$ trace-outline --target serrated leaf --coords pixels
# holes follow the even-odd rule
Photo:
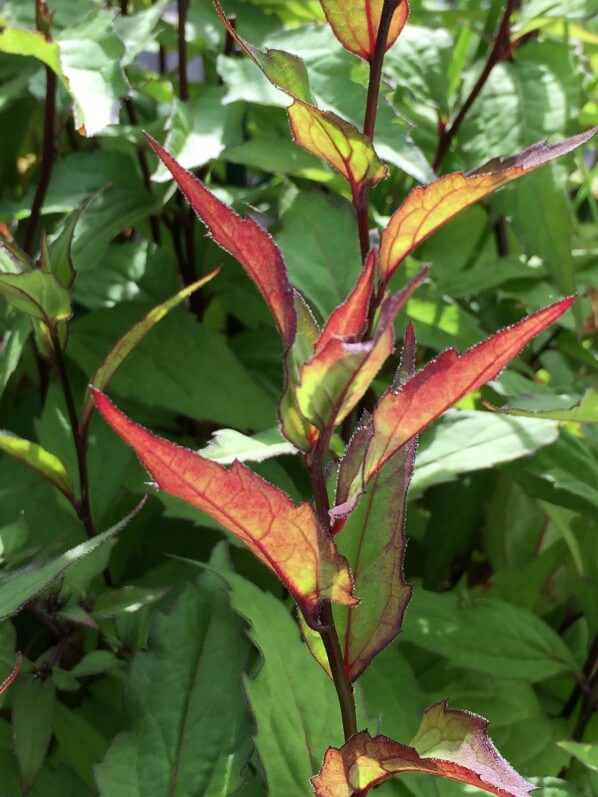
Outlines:
[[[197,290],[207,284],[220,272],[218,268],[206,276],[196,281],[182,289],[172,297],[158,305],[151,310],[122,336],[112,348],[90,380],[90,385],[99,390],[104,390],[115,373],[129,354],[154,327],[161,320],[172,310]],[[92,397],[88,394],[81,417],[81,425],[84,429],[89,421],[94,406]]]
[[[0,295],[4,297],[7,302],[30,316],[47,324],[69,319],[71,314],[71,306],[69,294],[59,283],[53,275],[37,270],[18,274],[0,274]]]
[[[449,709],[444,701],[432,705],[424,714],[420,728],[409,747],[384,736],[371,737],[367,732],[360,732],[340,749],[329,748],[321,772],[312,779],[317,797],[350,797],[355,793],[361,793],[395,775],[408,772],[419,772],[459,781],[482,789],[499,797],[526,797],[536,788],[514,770],[500,754],[487,734],[488,722],[480,716],[467,712]]]
[[[219,200],[196,178],[177,163],[158,143],[148,136],[149,144],[170,172],[195,212],[208,228],[216,243],[238,260],[259,289],[272,312],[286,347],[290,346],[295,336],[296,320],[292,291],[282,256],[273,239],[249,216],[243,219]]]
[[[368,447],[363,472],[365,484],[396,451],[464,396],[497,376],[510,360],[517,356],[527,343],[566,312],[574,302],[575,296],[562,300],[497,333],[461,355],[451,348],[428,364],[397,391],[391,389],[382,396],[373,414],[374,433]]]
[[[0,430],[0,450],[28,465],[57,487],[69,500],[73,500],[74,494],[73,485],[65,466],[61,460],[38,444],[15,435],[5,430]]]
[[[363,187],[375,185],[387,177],[388,169],[379,159],[368,137],[361,133],[356,127],[333,112],[320,110],[312,105],[295,100],[288,110],[289,121],[294,141],[305,150],[323,159],[349,182],[354,196],[358,197]]]
[[[127,444],[131,446],[161,490],[181,499],[205,512],[236,536],[276,575],[291,593],[311,624],[317,624],[318,603],[325,598],[353,605],[351,577],[346,563],[318,523],[311,505],[305,503],[297,507],[287,495],[236,461],[230,470],[193,452],[154,435],[129,419],[100,392],[92,390],[96,406],[105,419]]]
[[[344,47],[351,52],[367,61],[371,61],[374,55],[376,42],[384,0],[321,0],[322,6],[333,32]],[[409,5],[407,0],[395,0],[395,7],[386,44],[386,51],[392,46],[401,32],[407,20],[409,13]]]
[[[459,172],[444,176],[424,187],[415,188],[391,218],[382,235],[380,249],[380,272],[384,280],[388,280],[407,255],[445,223],[462,211],[494,191],[514,180],[587,143],[597,133],[598,127],[555,144],[539,143],[510,158],[493,160],[473,172],[466,174]]]
[[[34,597],[77,562],[97,549],[111,539],[125,527],[131,519],[143,506],[145,498],[132,513],[106,531],[80,544],[41,566],[37,563],[17,571],[11,571],[0,576],[0,621],[18,612],[23,605]]]
[[[43,34],[37,31],[27,30],[10,27],[6,27],[0,33],[0,52],[23,56],[27,56],[35,58],[49,67],[58,75],[62,75],[58,46],[45,38]]]
[[[234,760],[248,733],[249,720],[243,694],[242,675],[248,658],[248,645],[239,618],[231,611],[225,584],[219,576],[209,572],[200,579],[199,585],[188,585],[174,605],[164,614],[158,613],[155,617],[148,651],[137,654],[131,665],[125,692],[126,707],[131,729],[116,736],[103,761],[94,768],[101,797],[111,797],[117,794],[129,797],[208,794],[215,770],[228,763],[230,781],[246,763],[245,759]]]
[[[313,102],[309,85],[309,77],[304,63],[301,58],[278,49],[268,49],[264,51],[253,46],[239,35],[235,27],[231,24],[218,0],[212,0],[217,12],[229,34],[247,55],[259,68],[273,85],[293,97],[309,103]]]

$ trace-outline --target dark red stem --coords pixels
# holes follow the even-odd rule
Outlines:
[[[501,23],[492,48],[482,71],[478,79],[453,122],[443,130],[440,136],[437,150],[433,166],[435,171],[438,171],[450,149],[453,140],[460,128],[468,113],[481,91],[495,66],[502,60],[510,54],[510,20],[516,5],[516,0],[507,0]]]
[[[178,16],[178,64],[179,86],[179,95],[181,100],[185,102],[189,99],[188,68],[187,59],[187,47],[185,35],[185,31],[189,0],[177,0]]]
[[[33,246],[43,204],[51,178],[55,157],[56,94],[57,84],[56,74],[50,67],[46,66],[46,88],[44,112],[44,123],[42,156],[40,176],[25,233],[23,248],[27,254],[32,254]]]

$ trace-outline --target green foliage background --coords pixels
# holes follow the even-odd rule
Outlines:
[[[401,637],[378,657],[357,687],[362,726],[409,741],[426,706],[439,697],[488,717],[497,747],[525,776],[539,779],[543,797],[598,794],[598,717],[583,720],[597,694],[598,572],[598,436],[593,423],[576,423],[569,412],[586,394],[584,420],[597,421],[595,352],[598,225],[596,150],[590,147],[509,187],[446,226],[411,257],[395,278],[397,285],[429,261],[432,277],[406,307],[418,333],[420,363],[449,345],[462,349],[564,294],[578,291],[577,313],[535,342],[501,378],[445,415],[421,440],[409,505],[407,575],[418,584]],[[58,73],[56,160],[40,221],[52,242],[85,204],[73,241],[75,316],[68,326],[67,367],[79,401],[92,374],[115,341],[147,311],[179,290],[190,238],[197,277],[223,263],[222,272],[186,307],[177,308],[154,329],[124,363],[108,390],[130,415],[175,440],[199,449],[222,427],[260,436],[267,450],[277,443],[275,406],[281,390],[281,348],[265,305],[238,265],[202,236],[143,140],[145,128],[237,210],[247,207],[277,237],[293,281],[322,316],[342,302],[360,267],[359,241],[346,187],[335,172],[291,143],[284,110],[288,102],[247,59],[225,52],[225,36],[209,0],[191,0],[185,32],[190,60],[190,99],[179,99],[176,7],[163,0],[129,0],[126,16],[101,0],[51,0],[53,43],[35,34],[34,1],[8,0],[0,4],[0,218],[2,235],[22,242],[39,176],[46,63]],[[243,797],[307,795],[326,746],[342,742],[333,686],[301,643],[287,598],[265,569],[201,513],[155,493],[126,529],[77,562],[58,556],[85,541],[84,529],[65,498],[39,474],[3,453],[0,464],[0,680],[12,670],[16,648],[25,654],[24,674],[0,700],[0,796],[223,797],[240,788]],[[495,156],[512,154],[544,137],[571,135],[597,123],[598,3],[594,0],[522,0],[513,36],[530,35],[512,57],[495,68],[461,129],[443,170],[471,169]],[[440,119],[452,119],[478,76],[503,6],[501,2],[413,0],[411,22],[388,55],[375,147],[392,175],[371,193],[375,218],[382,224],[414,185],[431,179]],[[304,57],[320,104],[361,125],[367,82],[367,67],[343,50],[324,24],[319,2],[226,0],[242,34],[255,45],[278,47]],[[38,444],[62,461],[75,485],[78,471],[64,401],[53,369],[43,391],[28,318],[2,301],[0,308],[0,426]],[[103,531],[119,521],[146,492],[146,476],[128,449],[94,416],[89,449],[91,493],[96,526]],[[296,498],[309,495],[300,462],[282,448],[282,456],[251,465]],[[458,784],[408,776],[383,788],[380,795],[450,796],[473,792]],[[548,417],[504,416],[482,409],[483,399],[548,410]],[[254,440],[225,434],[216,453],[229,459],[257,448]],[[26,581],[14,571],[50,560],[56,564]],[[397,362],[392,362],[378,382],[386,386]],[[15,270],[4,252],[0,272]]]

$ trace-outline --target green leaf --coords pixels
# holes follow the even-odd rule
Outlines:
[[[256,383],[232,352],[223,336],[204,325],[200,325],[189,313],[175,311],[162,320],[159,329],[154,328],[129,355],[112,380],[112,389],[116,393],[145,403],[153,408],[162,407],[193,418],[241,428],[261,429],[271,427],[275,417],[274,398]],[[73,324],[67,354],[87,373],[94,373],[120,338],[138,322],[144,310],[142,305],[122,302],[113,309],[103,309],[78,320]]]
[[[562,408],[546,408],[546,404],[550,402],[550,397],[535,397],[529,402],[523,403],[516,400],[500,407],[499,412],[512,416],[555,420],[561,422],[571,422],[593,424],[598,423],[598,391],[590,387],[584,394],[572,407],[570,399],[566,399],[569,406]],[[538,398],[544,398],[541,403]]]
[[[323,194],[302,192],[295,199],[282,217],[282,228],[277,237],[293,284],[303,292],[325,317],[345,299],[353,285],[361,268],[361,259],[354,215],[348,204],[331,199]]]
[[[98,620],[116,616],[122,613],[129,614],[135,613],[144,607],[160,600],[168,591],[168,587],[149,589],[132,586],[127,586],[101,594],[95,602],[92,613],[94,618]]]
[[[31,673],[21,677],[15,686],[12,713],[12,722],[15,752],[21,772],[24,788],[28,790],[44,760],[51,737],[55,699],[55,690],[51,681],[34,678]]]
[[[583,763],[585,766],[594,771],[598,771],[598,744],[582,743],[578,743],[571,741],[562,741],[558,743],[560,747]]]
[[[5,573],[0,576],[0,619],[4,619],[18,612],[22,606],[54,581],[82,558],[90,554],[112,538],[126,526],[131,519],[143,506],[144,499],[132,513],[108,530],[87,541],[67,551],[60,556],[40,566]]]
[[[36,31],[7,27],[0,31],[0,52],[33,57],[50,67],[59,77],[62,73],[59,54],[59,49],[55,43],[46,40],[43,34]]]
[[[31,272],[16,274],[0,274],[0,293],[8,303],[36,319],[48,324],[70,318],[71,312],[71,307],[69,294],[59,283],[53,275],[37,270]]]
[[[0,430],[0,450],[18,459],[42,475],[55,486],[71,501],[74,497],[74,490],[72,482],[63,463],[60,459],[37,444],[19,437],[5,430]]]
[[[247,711],[243,699],[242,674],[248,655],[248,646],[239,620],[230,609],[225,588],[220,577],[210,573],[203,576],[198,586],[188,586],[168,614],[157,615],[148,652],[138,654],[132,665],[126,689],[126,696],[131,729],[115,738],[104,760],[95,770],[100,796],[144,797],[150,793],[158,797],[179,794],[205,794],[215,771],[227,760],[233,777],[245,762],[234,760],[248,723]]]
[[[415,591],[404,622],[402,639],[448,659],[453,665],[499,677],[506,673],[511,677],[534,683],[561,673],[574,673],[578,668],[570,651],[552,628],[531,612],[497,599],[488,598],[468,603],[449,593],[431,593],[420,588]]]
[[[338,705],[332,682],[301,645],[298,628],[284,605],[273,596],[263,592],[255,585],[234,574],[227,574],[226,578],[230,586],[232,607],[249,622],[251,639],[263,655],[263,662],[256,677],[246,679],[245,686],[251,709],[257,724],[256,746],[265,770],[268,794],[295,797],[308,797],[311,793],[309,778],[319,768],[324,751],[328,745],[340,742],[342,737]]]
[[[278,428],[273,428],[249,437],[232,429],[223,429],[214,433],[208,445],[199,451],[201,455],[215,462],[226,465],[231,464],[236,460],[243,462],[261,462],[265,460],[283,455],[292,455],[297,453],[297,449],[285,439]]]
[[[223,105],[224,88],[218,87],[208,87],[188,102],[175,102],[164,145],[165,149],[186,169],[190,169],[202,166],[218,158],[225,149],[242,143],[242,105],[238,103]],[[161,161],[152,179],[158,182],[165,182],[172,179],[170,172]]]
[[[488,468],[528,456],[543,447],[555,442],[558,436],[558,425],[550,420],[516,420],[485,412],[453,410],[449,412],[432,428],[423,434],[416,462],[416,467],[412,482],[410,496],[414,497],[432,485],[453,480],[460,474]]]
[[[75,127],[85,135],[91,137],[102,131],[106,126],[118,122],[119,99],[127,94],[128,87],[121,64],[124,53],[124,46],[114,32],[115,11],[97,9],[95,13],[76,25],[62,32],[57,39],[62,70],[68,81],[69,90],[75,101]]]
[[[144,51],[155,36],[155,30],[169,4],[169,0],[159,0],[147,9],[126,15],[121,14],[115,19],[114,30],[126,48],[122,61],[123,67],[133,64],[136,58]]]
[[[8,322],[8,328],[3,330],[2,337],[2,355],[0,358],[0,398],[6,387],[11,376],[17,368],[26,343],[31,331],[31,325],[27,317],[19,313]]]

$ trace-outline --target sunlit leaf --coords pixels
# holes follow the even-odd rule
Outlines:
[[[191,451],[154,435],[130,420],[99,391],[92,390],[97,408],[114,430],[134,449],[159,488],[165,492],[181,499],[205,512],[245,543],[254,554],[275,573],[296,600],[309,622],[316,624],[319,601],[328,599],[353,605],[351,577],[346,563],[339,555],[334,544],[320,527],[310,503],[295,506],[288,496],[237,461],[230,470]]]
[[[517,356],[529,341],[564,314],[575,301],[575,297],[569,297],[531,315],[522,321],[497,333],[461,355],[451,348],[428,364],[397,391],[391,389],[382,396],[373,414],[374,433],[368,447],[363,473],[365,484],[394,453],[435,419],[464,396],[497,376],[510,360]]]
[[[71,306],[68,292],[59,283],[53,275],[38,270],[19,274],[0,274],[0,294],[10,304],[34,318],[48,324],[68,319],[71,314]]]
[[[36,443],[22,438],[4,430],[0,430],[0,450],[24,463],[39,473],[58,488],[67,498],[72,499],[74,495],[73,485],[65,467],[60,459]]]
[[[590,387],[574,407],[548,409],[543,406],[534,411],[533,402],[521,403],[517,401],[507,403],[500,408],[490,407],[500,413],[514,416],[570,422],[593,424],[598,423],[598,392]]]
[[[329,23],[336,36],[345,48],[356,55],[370,62],[374,54],[376,41],[384,0],[320,0]],[[406,23],[409,13],[409,5],[407,0],[395,0],[395,10],[392,18],[386,45],[386,51],[393,45]]]
[[[89,383],[99,390],[104,389],[127,356],[153,328],[160,321],[172,310],[197,290],[207,284],[219,273],[219,268],[206,276],[185,287],[172,297],[152,309],[123,335],[112,348],[92,377]],[[89,394],[84,406],[80,425],[85,428],[89,421],[93,408],[93,400]]]
[[[380,273],[386,282],[406,256],[444,224],[459,213],[502,186],[587,143],[597,133],[598,127],[555,144],[540,142],[510,158],[492,160],[473,172],[466,174],[459,172],[444,176],[424,187],[415,188],[391,218],[382,235],[380,249]]]
[[[297,453],[296,449],[283,437],[278,428],[273,428],[250,437],[232,429],[221,429],[214,433],[207,446],[198,453],[212,461],[222,464],[231,464],[236,460],[243,462],[260,462],[283,455],[291,455]]]
[[[312,779],[317,797],[351,797],[356,793],[360,794],[396,775],[409,772],[419,772],[451,779],[475,786],[499,797],[527,797],[536,787],[518,774],[500,754],[487,734],[488,722],[480,716],[462,711],[448,709],[445,701],[432,705],[424,714],[421,726],[409,747],[384,736],[372,737],[365,731],[358,734],[340,749],[329,748],[321,772]]]
[[[361,188],[366,185],[375,185],[387,176],[388,169],[379,159],[368,137],[363,134],[353,125],[332,112],[322,111],[312,105],[296,100],[288,109],[289,122],[295,142],[307,151],[322,158],[349,181],[354,195],[358,195]]]
[[[295,335],[296,319],[292,292],[283,258],[273,239],[249,216],[243,219],[219,200],[196,178],[189,172],[181,167],[158,143],[148,136],[149,144],[171,173],[194,210],[207,227],[216,243],[238,260],[259,289],[271,310],[277,323],[285,346],[290,346]]]

